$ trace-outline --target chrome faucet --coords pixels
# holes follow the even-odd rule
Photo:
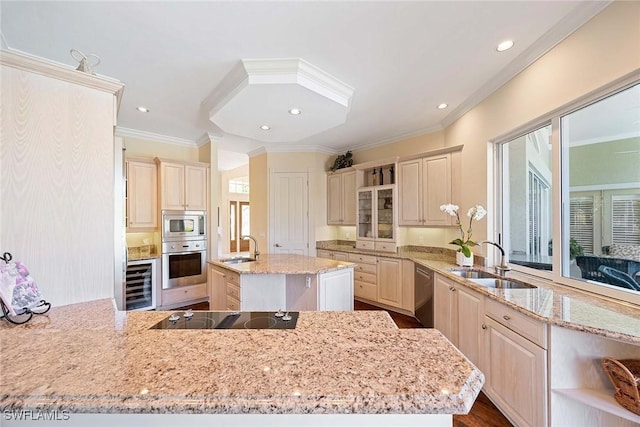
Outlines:
[[[245,235],[240,237],[245,240],[249,239],[253,240],[254,244],[254,249],[253,258],[257,261],[260,254],[260,253],[258,249],[258,245],[257,241],[254,236],[249,235]]]
[[[479,244],[483,244],[484,243],[492,245],[496,247],[500,250],[501,254],[501,258],[500,265],[497,265],[493,268],[495,268],[496,272],[498,272],[500,276],[505,276],[506,272],[510,270],[511,270],[506,261],[506,258],[504,249],[497,243],[486,240],[479,242]]]

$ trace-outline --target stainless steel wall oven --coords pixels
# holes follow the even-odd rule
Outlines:
[[[207,281],[206,271],[207,257],[206,240],[187,240],[183,241],[162,242],[162,288],[166,289],[203,283]]]

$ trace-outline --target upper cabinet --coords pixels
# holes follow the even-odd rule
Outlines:
[[[138,159],[127,159],[126,165],[127,187],[126,208],[127,216],[127,231],[149,231],[156,230],[158,225],[157,202],[157,169],[156,165],[152,160]]]
[[[207,211],[207,186],[208,164],[204,163],[190,162],[181,163],[173,161],[166,161],[156,158],[156,162],[159,166],[160,200],[160,205],[162,210],[192,210]]]
[[[444,204],[455,203],[459,200],[459,190],[461,155],[461,147],[455,147],[456,151],[445,152],[398,162],[399,180],[399,198],[398,223],[402,226],[448,226],[454,224],[453,217],[440,211],[440,206]]]
[[[348,170],[343,172],[338,171],[327,175],[327,224],[332,225],[356,225],[356,174],[355,170]]]

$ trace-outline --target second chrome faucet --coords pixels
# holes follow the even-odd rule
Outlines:
[[[254,249],[253,258],[257,261],[260,254],[260,253],[258,249],[258,245],[257,241],[254,236],[248,235],[244,235],[240,237],[245,240],[249,239],[253,240],[254,244]]]

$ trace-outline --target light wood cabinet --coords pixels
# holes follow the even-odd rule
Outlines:
[[[484,337],[485,299],[482,295],[436,273],[434,283],[434,296],[435,300],[434,327],[439,330],[473,363],[482,370],[484,366]]]
[[[348,171],[346,172],[338,172],[327,175],[327,224],[332,225],[356,225],[356,171]]]
[[[157,166],[152,160],[136,159],[128,159],[126,163],[127,189],[126,199],[127,225],[127,231],[131,232],[138,231],[149,231],[156,230],[158,226],[157,179]]]
[[[447,226],[455,224],[453,217],[440,211],[440,205],[451,203],[459,199],[460,172],[461,152],[455,151],[414,159],[398,162],[399,180],[399,197],[398,224],[404,226]]]
[[[357,263],[354,269],[354,296],[371,301],[377,301],[377,257],[372,256],[350,253],[349,252],[348,257],[349,262]]]
[[[377,270],[378,290],[377,301],[395,307],[402,307],[402,299],[403,295],[402,288],[402,273],[401,260],[399,259],[378,257]]]
[[[208,275],[209,295],[209,310],[227,310],[226,274],[223,270],[219,270],[212,266],[210,266]]]
[[[331,259],[332,260],[348,262],[348,254],[344,252],[339,252],[327,250],[318,249],[316,252],[316,256],[319,258]]]
[[[156,162],[159,166],[160,200],[161,209],[166,210],[188,210],[207,211],[207,187],[208,165],[204,163],[182,163],[171,161],[167,161],[156,158]]]
[[[485,392],[496,405],[516,426],[547,426],[546,410],[547,368],[547,351],[493,319],[487,316],[485,320],[487,328],[486,346],[487,362],[484,372],[486,377]]]
[[[208,290],[207,282],[195,285],[187,286],[183,286],[175,288],[162,290],[162,305],[164,309],[168,309],[172,307],[180,306],[180,304],[198,302],[207,298]]]

